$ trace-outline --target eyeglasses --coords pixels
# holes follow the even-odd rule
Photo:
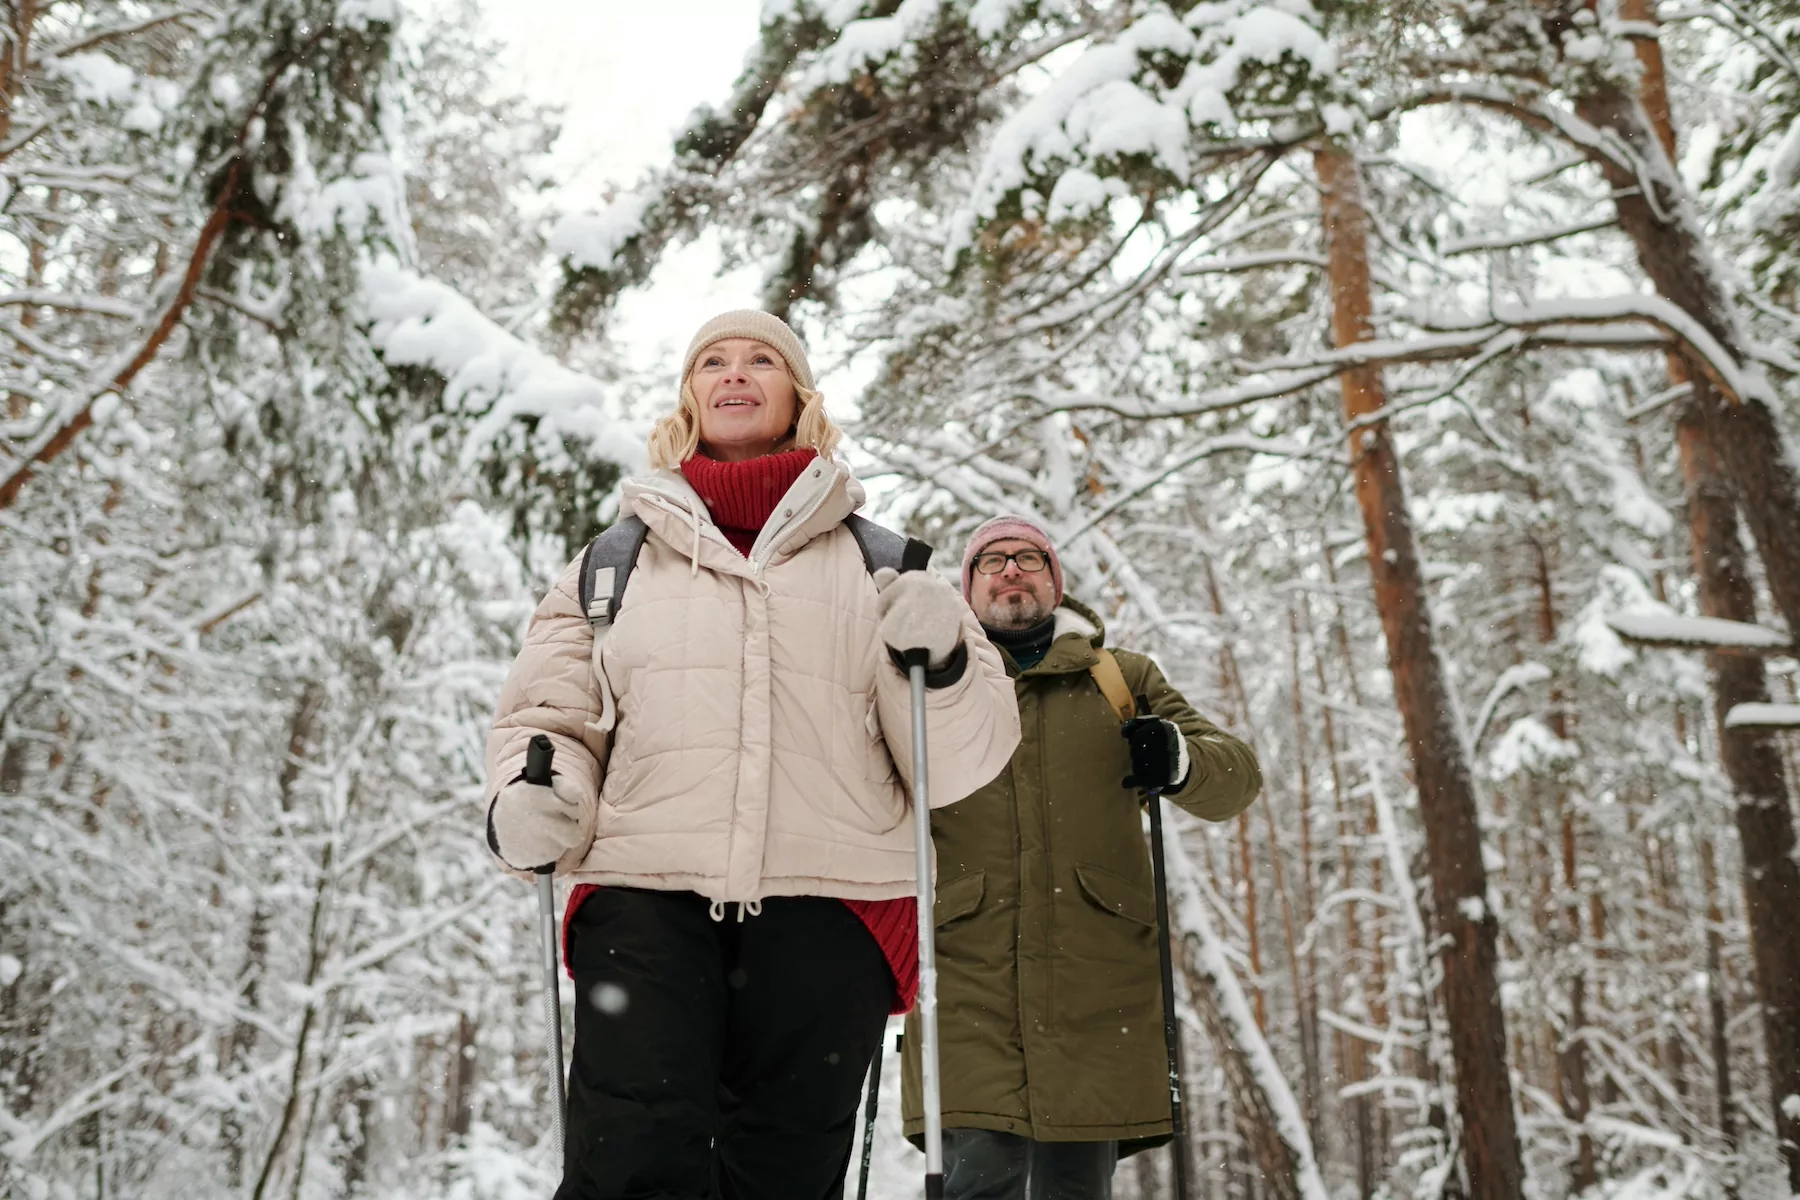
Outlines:
[[[1047,554],[1038,550],[1028,549],[1009,554],[994,552],[977,554],[972,561],[975,571],[984,575],[996,575],[1004,570],[1008,562],[1013,562],[1023,573],[1034,573],[1046,569],[1049,560]]]

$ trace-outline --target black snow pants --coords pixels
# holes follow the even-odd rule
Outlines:
[[[1003,1132],[961,1128],[944,1130],[945,1192],[946,1200],[1111,1200],[1112,1178],[1118,1158],[1117,1141],[1077,1142],[1042,1142]]]
[[[759,915],[741,915],[735,903],[716,921],[707,900],[695,894],[608,887],[590,895],[573,918],[569,934],[576,998],[564,1172],[555,1200],[838,1200],[842,1196],[861,1085],[895,998],[893,976],[873,935],[841,900],[815,897],[768,897]]]

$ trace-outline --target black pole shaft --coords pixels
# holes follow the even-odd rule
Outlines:
[[[860,1160],[857,1200],[866,1200],[872,1162],[873,1138],[875,1127],[883,1051],[886,1034],[884,1029],[882,1037],[878,1039],[869,1070],[863,1138]]]
[[[1179,1031],[1175,1005],[1171,940],[1171,925],[1168,903],[1160,793],[1152,791],[1148,797],[1155,903],[1158,926],[1158,942],[1171,1115],[1172,1147],[1177,1200],[1189,1200],[1187,1139],[1185,1125]]]

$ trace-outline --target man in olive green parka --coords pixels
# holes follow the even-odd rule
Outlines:
[[[937,863],[935,908],[946,1186],[948,1200],[1104,1200],[1109,1196],[1116,1158],[1169,1140],[1170,1117],[1152,873],[1138,794],[1123,785],[1166,786],[1165,796],[1199,818],[1223,822],[1248,808],[1262,780],[1253,751],[1200,716],[1143,654],[1112,650],[1130,695],[1147,698],[1150,710],[1124,726],[1093,674],[1105,636],[1098,616],[1062,592],[1061,566],[1046,531],[1026,518],[1005,515],[988,522],[972,538],[963,562],[964,592],[1015,679],[1023,736],[1008,768],[976,794],[932,814]],[[908,1018],[903,1080],[904,1132],[915,1141],[923,1129],[917,1012]]]

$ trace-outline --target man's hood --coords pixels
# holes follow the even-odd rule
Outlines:
[[[1043,660],[1033,667],[1020,673],[1025,675],[1077,673],[1089,670],[1098,660],[1098,650],[1104,645],[1105,633],[1103,621],[1093,610],[1066,594],[1053,616],[1054,623],[1052,643]]]

